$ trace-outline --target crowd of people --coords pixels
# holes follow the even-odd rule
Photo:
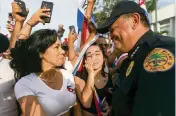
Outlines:
[[[59,25],[58,31],[51,29],[40,29],[31,33],[32,28],[39,23],[45,23],[42,17],[50,17],[50,9],[42,8],[37,11],[26,21],[27,16],[22,16],[18,13],[21,12],[21,8],[16,2],[12,2],[12,14],[14,18],[15,24],[6,26],[11,34],[10,40],[4,35],[0,33],[0,116],[175,116],[175,38],[159,35],[155,33],[150,29],[150,25],[145,12],[139,5],[132,1],[121,1],[113,7],[111,14],[107,21],[98,28],[91,22],[90,18],[95,0],[88,0],[88,7],[85,19],[88,23],[89,35],[84,44],[77,50],[75,50],[74,42],[78,39],[77,35],[72,29],[63,43],[61,41],[64,31],[63,25]],[[76,63],[85,46],[87,46],[95,37],[96,39],[86,50],[82,60],[82,69],[77,71],[76,74],[73,73]],[[100,34],[109,33],[107,39],[103,36],[96,36]]]

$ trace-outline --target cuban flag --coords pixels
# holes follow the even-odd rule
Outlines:
[[[86,0],[78,0],[78,5],[77,16],[77,20],[78,34],[78,38],[76,44],[76,51],[78,51],[80,47],[84,44],[89,35],[88,23],[86,19],[85,18],[85,14],[87,9],[88,3],[88,1]],[[73,71],[74,69],[73,74],[75,75],[77,71],[82,71],[83,65],[83,57],[85,52],[90,45],[94,43],[97,38],[96,36],[91,42],[89,42],[87,46],[85,46],[79,55],[78,59],[75,65]],[[91,20],[95,25],[94,19],[93,21],[93,17],[92,16]]]
[[[145,5],[145,1],[143,0],[139,0],[139,3],[138,3],[146,12],[147,10]]]
[[[138,3],[142,9],[143,8],[145,10],[145,14],[149,22],[149,16],[148,12],[146,8],[145,1],[143,0],[139,0]]]

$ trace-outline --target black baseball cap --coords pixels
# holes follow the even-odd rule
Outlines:
[[[103,34],[104,33],[108,32],[108,28],[118,19],[121,15],[131,13],[135,13],[144,14],[144,16],[146,15],[146,11],[137,4],[136,2],[132,1],[121,1],[115,5],[115,8],[114,6],[110,16],[103,25],[100,26],[97,30],[98,32]]]
[[[8,38],[4,35],[0,33],[0,53],[1,53],[5,52],[8,48],[9,46],[9,42]]]

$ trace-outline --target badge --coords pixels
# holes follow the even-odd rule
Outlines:
[[[155,48],[155,49],[151,51],[147,57],[146,57],[143,65],[145,70],[149,72],[158,72],[156,71],[162,72],[166,71],[172,68],[174,64],[174,56],[169,50],[161,48]]]
[[[129,75],[131,72],[134,65],[134,61],[132,61],[129,66],[126,72],[126,77],[129,76]]]

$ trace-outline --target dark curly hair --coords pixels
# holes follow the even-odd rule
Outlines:
[[[15,77],[18,79],[31,73],[42,72],[42,64],[40,54],[45,52],[47,48],[54,44],[56,42],[57,38],[57,32],[54,30],[46,29],[43,29],[36,31],[28,38],[30,39],[25,40],[21,40],[17,41],[15,48],[14,47],[11,51],[12,60],[10,63],[11,68],[15,71]]]

